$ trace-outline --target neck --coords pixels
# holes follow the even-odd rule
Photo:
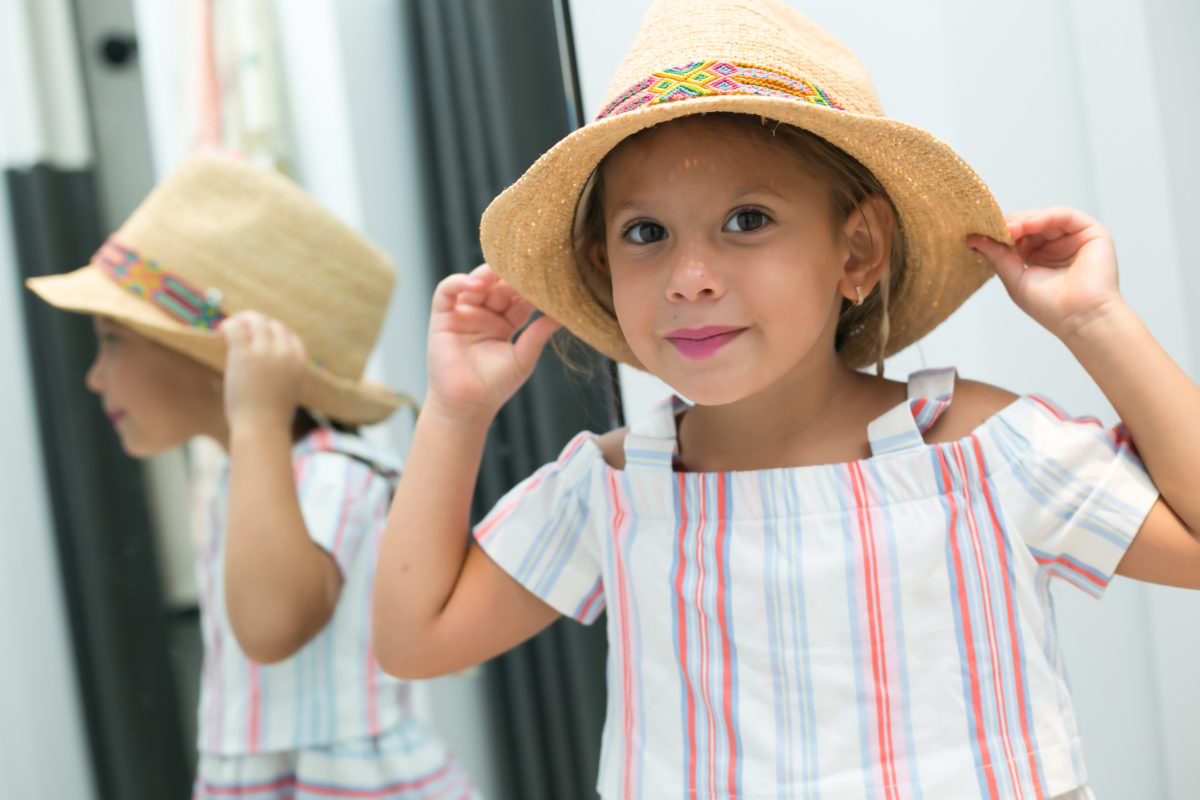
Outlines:
[[[878,404],[871,399],[877,393],[862,391],[878,380],[846,368],[836,356],[816,367],[792,374],[762,392],[725,406],[695,406],[684,416],[679,428],[680,455],[688,471],[723,471],[760,469],[846,461],[870,455],[866,435],[866,414],[873,414]]]

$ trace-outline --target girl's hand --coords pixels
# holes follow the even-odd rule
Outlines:
[[[226,341],[227,347],[224,387],[225,414],[231,429],[244,425],[266,425],[290,431],[302,383],[307,367],[306,351],[299,337],[282,323],[255,311],[245,311],[236,314],[223,321],[217,329]]]
[[[1103,226],[1082,212],[1070,208],[1056,207],[1037,211],[1008,214],[1006,220],[1014,245],[1009,247],[982,235],[968,236],[967,244],[991,262],[1010,296],[1022,310],[1061,339],[1076,334],[1086,322],[1122,302],[1119,294],[1115,251],[1111,237]]]
[[[439,282],[433,297],[428,340],[429,395],[425,410],[434,408],[465,420],[489,420],[529,377],[544,346],[559,324],[548,317],[542,317],[530,324],[514,342],[513,337],[530,320],[535,308],[484,264],[467,274],[453,275]]]

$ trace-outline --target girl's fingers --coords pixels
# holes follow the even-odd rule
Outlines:
[[[439,282],[435,289],[432,304],[433,312],[448,312],[453,310],[457,304],[460,296],[466,292],[480,293],[482,286],[480,280],[472,275],[457,273],[446,278]]]
[[[972,235],[967,238],[967,245],[985,257],[992,265],[999,278],[1009,292],[1013,293],[1020,281],[1025,268],[1024,258],[1012,248],[983,235]]]
[[[1090,216],[1076,209],[1065,207],[1052,207],[1039,210],[1010,214],[1005,217],[1010,233],[1015,240],[1038,234],[1052,240],[1077,233],[1097,223]]]

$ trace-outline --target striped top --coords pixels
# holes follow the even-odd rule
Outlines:
[[[409,716],[407,684],[384,673],[375,661],[370,642],[370,612],[375,563],[393,487],[399,473],[399,465],[359,437],[320,427],[293,446],[292,461],[303,520],[312,539],[334,557],[344,580],[333,617],[322,631],[292,657],[273,665],[257,665],[242,654],[232,631],[225,606],[224,569],[228,495],[228,469],[222,473],[217,491],[208,506],[208,523],[196,565],[204,652],[198,720],[198,748],[204,754],[232,755],[270,752],[373,736],[393,727]]]
[[[726,473],[673,472],[677,403],[665,404],[625,436],[626,469],[611,469],[588,432],[573,438],[561,455],[508,494],[474,532],[479,543],[502,568],[563,614],[591,623],[607,607],[608,699],[598,789],[604,798],[734,797],[743,798],[1046,798],[1083,786],[1086,776],[1053,617],[1049,583],[1056,576],[1098,596],[1158,495],[1121,428],[1106,430],[1093,420],[1072,420],[1037,396],[1018,398],[959,441],[926,446],[921,433],[951,401],[954,371],[918,373],[909,381],[909,399],[869,426],[873,457],[849,463]]]

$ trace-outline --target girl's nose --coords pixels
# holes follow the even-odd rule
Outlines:
[[[687,247],[680,248],[668,278],[666,289],[667,298],[672,301],[693,301],[703,299],[718,299],[724,292],[724,284],[714,265],[712,253],[702,246],[695,245]]]
[[[100,356],[97,355],[85,375],[85,387],[96,394],[101,394],[103,390],[102,374],[100,360]]]

